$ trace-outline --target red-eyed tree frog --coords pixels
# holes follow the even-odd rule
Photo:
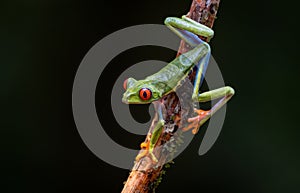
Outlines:
[[[204,74],[210,58],[210,45],[201,40],[198,36],[205,37],[209,39],[213,37],[214,32],[209,28],[183,15],[182,18],[171,17],[165,18],[165,25],[193,48],[193,49],[179,56],[155,74],[149,76],[142,80],[137,80],[130,78],[124,81],[124,87],[126,91],[123,96],[122,101],[127,104],[147,104],[158,100],[170,93],[175,91],[180,84],[181,80],[183,80],[195,66],[198,66],[198,70],[196,74],[196,78],[192,95],[192,100],[196,102],[205,102],[220,98],[219,102],[213,106],[210,110],[205,111],[200,109],[195,109],[195,111],[198,115],[196,117],[188,118],[189,126],[182,130],[188,130],[193,129],[192,131],[195,135],[198,131],[200,126],[204,124],[210,117],[226,103],[227,103],[234,94],[234,89],[228,86],[206,92],[199,94],[199,88],[204,77]],[[154,162],[158,161],[153,152],[154,147],[160,136],[165,122],[163,118],[162,110],[160,106],[154,103],[159,119],[151,135],[149,142],[146,146],[147,147],[146,152],[150,154]],[[139,159],[147,154],[137,155],[137,159]]]

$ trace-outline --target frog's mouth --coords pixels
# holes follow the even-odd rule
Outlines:
[[[122,103],[129,104],[128,100],[123,97],[122,99]]]
[[[135,101],[137,102],[130,101],[130,102],[127,100],[123,98],[122,101],[122,103],[129,104],[147,104],[151,103],[151,101],[147,101],[149,102],[145,101]]]

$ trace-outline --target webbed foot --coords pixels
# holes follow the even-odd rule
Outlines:
[[[154,163],[157,163],[158,161],[158,160],[154,154],[153,151],[154,150],[150,148],[150,142],[148,141],[149,142],[144,142],[140,144],[141,149],[143,149],[143,151],[137,155],[136,159],[134,160],[138,161],[142,158],[148,155],[150,155],[151,158]]]
[[[194,109],[195,113],[199,114],[195,117],[189,118],[188,121],[190,124],[186,127],[183,128],[183,131],[187,131],[192,129],[192,133],[195,134],[198,132],[201,125],[202,124],[201,121],[207,118],[209,115],[211,111],[209,110],[207,111],[199,109]]]

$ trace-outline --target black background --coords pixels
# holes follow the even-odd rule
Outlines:
[[[120,192],[129,172],[106,164],[89,151],[78,134],[72,115],[71,97],[73,80],[77,69],[83,57],[92,46],[104,37],[115,31],[132,25],[152,23],[162,24],[166,16],[181,16],[189,10],[191,0],[155,1],[53,1],[4,1],[0,2],[1,42],[1,108],[2,112],[1,125],[2,134],[1,177],[1,192]],[[299,76],[300,69],[298,55],[298,31],[299,19],[296,1],[255,1],[222,1],[214,28],[216,34],[211,44],[213,54],[219,65],[226,83],[234,87],[236,94],[228,106],[226,118],[221,134],[212,149],[205,155],[200,157],[197,153],[204,131],[200,131],[191,144],[180,156],[175,159],[175,164],[167,173],[157,192],[245,192],[262,192],[266,193],[283,192],[297,192],[299,183],[299,141],[300,133],[298,120]],[[169,61],[175,54],[167,50],[156,51],[160,48],[149,48],[152,52],[143,55],[144,51],[137,49],[133,52],[127,53],[126,60],[136,62],[136,57]],[[121,144],[134,148],[138,147],[143,137],[133,137],[117,129],[109,132]],[[101,101],[101,94],[110,89],[96,90]],[[111,125],[115,124],[112,118]],[[118,68],[114,68],[118,74]]]

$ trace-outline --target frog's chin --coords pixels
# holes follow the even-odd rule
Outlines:
[[[127,99],[122,99],[122,103],[129,104],[129,101],[125,100]]]
[[[122,99],[122,102],[126,104],[148,104],[152,102],[150,101],[129,101],[125,99]]]

